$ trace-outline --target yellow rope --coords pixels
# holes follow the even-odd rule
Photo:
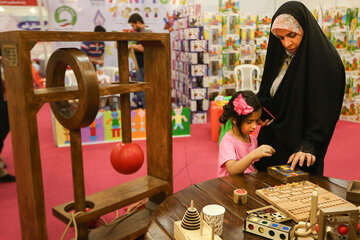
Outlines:
[[[123,215],[119,217],[118,215],[118,211],[116,211],[116,216],[114,220],[109,223],[105,223],[107,222],[102,218],[101,219],[105,224],[103,225],[108,226],[110,226],[118,223],[124,220],[130,216],[137,212],[137,210],[148,203],[148,199],[144,199],[136,203],[129,205],[129,206],[126,213]]]
[[[73,223],[75,231],[75,239],[79,238],[78,237],[78,233],[76,221],[76,217],[84,213],[83,211],[80,211],[74,214],[73,212],[70,213],[70,217],[71,217],[69,222],[63,234],[62,235],[61,240],[63,240],[63,239],[65,236],[68,230],[71,225],[71,223]]]

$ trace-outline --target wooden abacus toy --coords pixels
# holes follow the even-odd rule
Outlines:
[[[191,200],[190,206],[185,213],[181,221],[174,222],[174,238],[177,240],[222,240],[219,236],[214,233],[214,226],[210,227],[203,219],[203,213],[199,214],[197,210],[194,206],[193,200]]]
[[[70,130],[70,144],[74,200],[54,207],[53,215],[66,223],[76,219],[79,239],[90,239],[113,240],[135,238],[142,235],[146,232],[155,205],[159,204],[173,192],[171,109],[170,55],[170,34],[158,33],[79,32],[41,31],[12,31],[0,33],[0,41],[7,94],[9,117],[15,168],[17,173],[16,180],[22,236],[23,239],[47,240],[46,216],[39,140],[38,136],[37,113],[44,104],[49,102],[56,118],[64,128]],[[86,196],[85,189],[81,136],[80,128],[88,126],[95,120],[98,110],[100,96],[120,94],[122,138],[123,143],[131,143],[130,93],[145,91],[146,111],[146,143],[147,175],[96,193]],[[64,48],[56,50],[50,57],[46,67],[46,88],[34,89],[31,67],[31,50],[37,42],[65,42],[104,41],[116,42],[118,59],[119,82],[99,84],[95,70],[86,54],[77,48]],[[140,200],[149,197],[149,204],[143,209],[115,226],[102,226],[92,230],[88,229],[87,222]],[[128,41],[140,41],[144,48],[144,82],[129,82]],[[68,66],[74,71],[78,86],[65,87],[65,72]],[[74,100],[78,103],[75,109],[71,104]],[[75,210],[75,216],[69,213]],[[59,157],[59,162],[65,159]]]
[[[303,181],[308,179],[309,177],[309,173],[303,171],[298,169],[291,170],[290,165],[279,165],[275,166],[271,166],[267,168],[267,171],[269,175],[275,178],[283,183],[287,183]]]

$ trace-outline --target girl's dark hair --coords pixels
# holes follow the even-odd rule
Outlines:
[[[236,125],[240,131],[241,125],[250,114],[246,115],[239,115],[234,109],[233,101],[241,94],[246,103],[250,106],[254,108],[254,112],[255,112],[262,108],[262,106],[256,94],[251,91],[247,90],[245,91],[239,91],[234,94],[228,104],[224,105],[223,110],[223,114],[220,116],[219,121],[224,124],[231,118],[234,118],[236,121]]]

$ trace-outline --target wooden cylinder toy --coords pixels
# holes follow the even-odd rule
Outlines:
[[[238,203],[243,204],[247,203],[247,191],[244,189],[235,189],[234,192],[233,199],[234,203],[238,204],[240,204]]]

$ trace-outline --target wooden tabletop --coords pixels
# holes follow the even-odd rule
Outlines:
[[[243,226],[246,215],[246,211],[270,205],[255,194],[255,190],[270,186],[278,185],[282,183],[265,173],[252,173],[238,176],[218,178],[195,184],[176,193],[165,200],[153,213],[151,222],[145,238],[148,239],[160,240],[174,239],[174,222],[181,220],[188,207],[190,206],[190,201],[194,199],[194,206],[200,212],[204,206],[211,204],[219,204],[225,207],[226,210],[224,218],[223,232],[221,236],[222,240],[230,240],[249,239],[254,240],[262,238],[255,235],[243,232]],[[349,181],[325,177],[310,176],[309,180],[323,188],[345,199],[346,189],[350,183]],[[245,189],[248,193],[247,203],[243,205],[238,205],[233,202],[233,191],[238,188]],[[289,220],[288,224],[293,225],[296,223]]]

